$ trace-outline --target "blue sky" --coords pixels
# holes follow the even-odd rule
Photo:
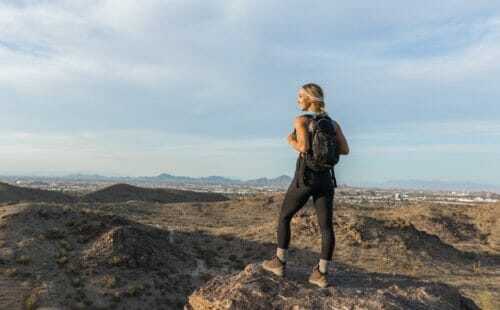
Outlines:
[[[341,182],[350,184],[398,179],[432,179],[500,184],[500,2],[496,1],[218,1],[103,1],[0,1],[0,174],[39,174],[96,173],[118,175],[155,175],[163,172],[192,176],[220,175],[244,179],[293,173],[296,152],[284,140],[299,112],[296,98],[299,87],[308,82],[316,82],[324,88],[327,112],[341,124],[351,146],[351,154],[341,160],[337,170]]]

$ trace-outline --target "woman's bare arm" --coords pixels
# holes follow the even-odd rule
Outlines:
[[[340,154],[344,155],[348,155],[349,151],[349,147],[346,139],[341,129],[340,125],[336,122],[336,135],[338,139],[340,146]]]
[[[309,139],[307,125],[307,118],[300,116],[295,119],[294,123],[296,135],[296,139],[293,134],[288,135],[287,140],[290,145],[300,152],[307,152],[309,148]]]

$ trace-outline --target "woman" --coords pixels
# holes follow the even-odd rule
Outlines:
[[[279,276],[284,276],[286,264],[286,255],[290,240],[290,222],[295,213],[300,210],[312,195],[322,237],[321,254],[319,264],[314,267],[308,281],[322,288],[328,286],[327,272],[329,263],[332,259],[335,241],[333,227],[332,211],[333,207],[334,186],[332,181],[332,177],[329,170],[322,172],[315,172],[308,169],[305,174],[309,181],[305,182],[300,173],[299,169],[303,154],[309,150],[311,141],[309,139],[311,117],[307,115],[301,115],[294,120],[295,132],[287,136],[287,142],[299,152],[294,178],[286,193],[280,212],[278,228],[278,246],[276,255],[270,260],[263,261],[263,268]],[[325,107],[323,91],[318,85],[311,83],[302,86],[299,92],[297,101],[301,110],[313,115],[325,113]],[[335,131],[340,147],[340,154],[347,155],[349,151],[347,142],[338,123],[334,122]]]

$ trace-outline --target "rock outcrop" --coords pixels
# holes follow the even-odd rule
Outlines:
[[[194,292],[190,297],[185,309],[193,310],[204,309],[332,309],[478,309],[474,302],[462,296],[456,288],[445,284],[427,281],[405,276],[363,272],[358,270],[335,270],[330,277],[331,286],[324,289],[317,288],[307,282],[309,271],[300,267],[287,266],[287,278],[279,278],[263,270],[260,264],[250,264],[240,273],[224,276],[216,276]]]
[[[157,229],[153,227],[133,225],[127,225],[125,226],[116,226],[93,241],[90,247],[84,251],[82,258],[84,265],[93,266],[102,266],[106,264],[109,266],[125,266],[132,269],[137,268],[141,268],[147,270],[161,270],[169,273],[173,272],[172,268],[176,268],[188,270],[194,268],[194,261],[190,261],[188,256],[184,252],[182,248],[170,240],[168,231]]]

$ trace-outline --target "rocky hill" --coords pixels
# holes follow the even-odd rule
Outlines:
[[[165,188],[144,188],[122,183],[109,186],[81,196],[74,196],[54,191],[23,187],[16,186],[0,182],[0,203],[39,202],[66,203],[84,202],[93,203],[117,203],[131,201],[138,201],[164,203],[189,202],[207,202],[226,201],[230,199],[221,194],[198,192]]]
[[[33,202],[43,202],[66,203],[75,202],[76,198],[59,192],[36,189],[32,188],[20,187],[0,182],[0,203],[4,203]]]
[[[196,202],[201,201],[206,202],[223,201],[230,200],[223,195],[214,193],[204,193],[191,191],[162,188],[144,188],[122,183],[120,184],[115,184],[107,187],[87,194],[80,197],[81,200],[85,202],[100,202],[104,203],[117,202],[124,202],[134,200],[149,202],[169,203],[180,202]]]
[[[196,256],[193,252],[192,242],[208,239],[201,234],[180,233],[174,234],[168,231],[137,223],[118,216],[100,214],[81,210],[77,208],[41,204],[35,205],[23,204],[12,206],[2,215],[0,224],[2,228],[0,248],[0,309],[35,309],[39,307],[55,307],[59,309],[108,309],[121,305],[121,309],[162,309],[166,307],[181,308],[187,295],[200,283],[195,272],[197,265]]]

